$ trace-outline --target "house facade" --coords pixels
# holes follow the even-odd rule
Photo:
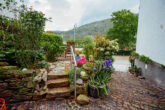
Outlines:
[[[136,47],[136,51],[139,55],[143,55],[148,57],[154,62],[151,64],[146,64],[138,60],[135,61],[136,66],[141,68],[142,70],[142,75],[147,78],[155,82],[157,85],[162,87],[165,88],[165,68],[163,68],[163,65],[165,65],[165,0],[140,0],[140,6],[138,26],[137,40]]]

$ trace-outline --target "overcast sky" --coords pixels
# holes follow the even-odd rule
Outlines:
[[[117,11],[123,9],[130,9],[132,12],[137,13],[138,13],[139,9],[139,4],[140,0],[25,0],[25,3],[29,5],[27,6],[32,6],[34,10],[43,11],[41,12],[45,13],[46,17],[50,17],[52,18],[52,22],[48,22],[47,21],[45,30],[61,30],[65,31],[73,28],[74,24],[77,24],[77,26],[81,26],[81,25],[95,21],[104,19],[112,17],[110,16],[113,13],[111,12]]]

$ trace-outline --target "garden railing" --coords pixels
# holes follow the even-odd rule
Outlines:
[[[73,48],[74,47],[70,46],[71,54],[70,58],[71,68],[72,66],[72,58],[73,60],[74,66],[73,64],[74,68],[74,96],[76,100],[76,73],[77,63],[75,57],[74,50],[73,52]]]

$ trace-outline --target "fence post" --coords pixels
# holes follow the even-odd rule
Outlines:
[[[76,66],[74,66],[74,96],[76,100]]]

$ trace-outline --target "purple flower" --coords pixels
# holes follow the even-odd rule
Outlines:
[[[93,71],[96,72],[96,68],[93,68]]]
[[[43,52],[44,51],[43,47],[41,50],[40,48],[40,52]]]
[[[107,62],[105,61],[102,63],[105,64]]]
[[[109,60],[110,64],[108,65],[112,66],[112,60],[111,59]]]
[[[105,68],[107,67],[103,67],[103,70],[107,69]]]
[[[109,60],[105,60],[106,63],[109,63]]]

